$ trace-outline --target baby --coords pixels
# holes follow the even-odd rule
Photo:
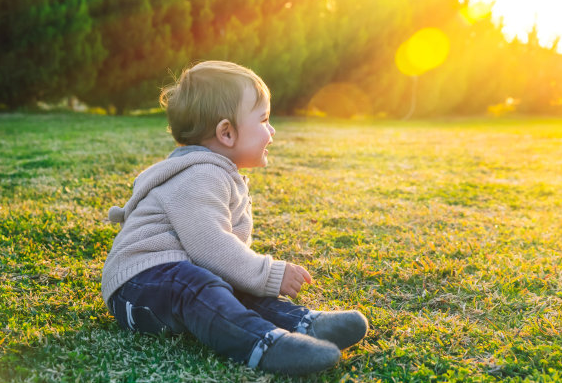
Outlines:
[[[166,159],[146,169],[135,180],[132,196],[123,208],[113,206],[109,212],[110,221],[121,223],[121,230],[115,239],[104,266],[102,278],[102,295],[110,311],[122,328],[151,334],[188,332],[220,354],[269,372],[297,375],[317,372],[335,365],[340,357],[340,350],[358,342],[367,334],[368,322],[359,311],[316,311],[294,304],[284,296],[296,297],[304,282],[311,283],[311,276],[303,267],[254,252],[250,247],[253,224],[247,178],[239,173],[240,168],[266,167],[269,145],[275,132],[269,121],[270,109],[270,92],[262,79],[249,69],[229,62],[206,61],[184,71],[177,83],[163,90],[159,101],[166,107],[170,130],[179,147]]]

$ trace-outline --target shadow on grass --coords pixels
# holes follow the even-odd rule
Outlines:
[[[114,323],[104,328],[86,328],[73,332],[67,332],[61,336],[49,336],[40,340],[37,346],[18,347],[10,350],[0,359],[0,381],[5,382],[37,381],[42,382],[106,382],[110,381],[129,382],[153,381],[168,382],[227,381],[232,377],[238,375],[252,381],[259,380],[260,373],[215,355],[189,335],[163,336],[156,337],[137,334],[120,330]]]

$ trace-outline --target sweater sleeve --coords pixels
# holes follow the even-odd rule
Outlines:
[[[229,208],[231,189],[227,174],[218,174],[200,171],[193,174],[174,191],[167,200],[166,207],[167,213],[171,223],[178,235],[181,243],[194,264],[209,270],[222,278],[236,289],[258,296],[278,296],[285,268],[285,261],[274,261],[271,256],[258,254],[252,250],[234,234],[232,230],[231,213]]]

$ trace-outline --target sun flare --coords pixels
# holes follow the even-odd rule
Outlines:
[[[396,64],[399,70],[403,73],[410,76],[418,76],[442,64],[445,60],[449,52],[450,46],[449,39],[446,34],[439,29],[435,28],[424,28],[416,33],[399,47],[395,57]]]

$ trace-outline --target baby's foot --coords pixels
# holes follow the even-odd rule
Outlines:
[[[347,311],[322,311],[310,324],[307,329],[307,334],[316,338],[326,340],[331,342],[338,346],[342,350],[355,344],[365,337],[368,330],[368,322],[365,316],[358,311],[353,310]]]
[[[335,345],[329,342],[298,333],[288,333],[275,340],[269,347],[263,355],[258,366],[265,371],[285,374],[290,375],[302,375],[319,372],[335,365],[339,360],[341,353]]]

